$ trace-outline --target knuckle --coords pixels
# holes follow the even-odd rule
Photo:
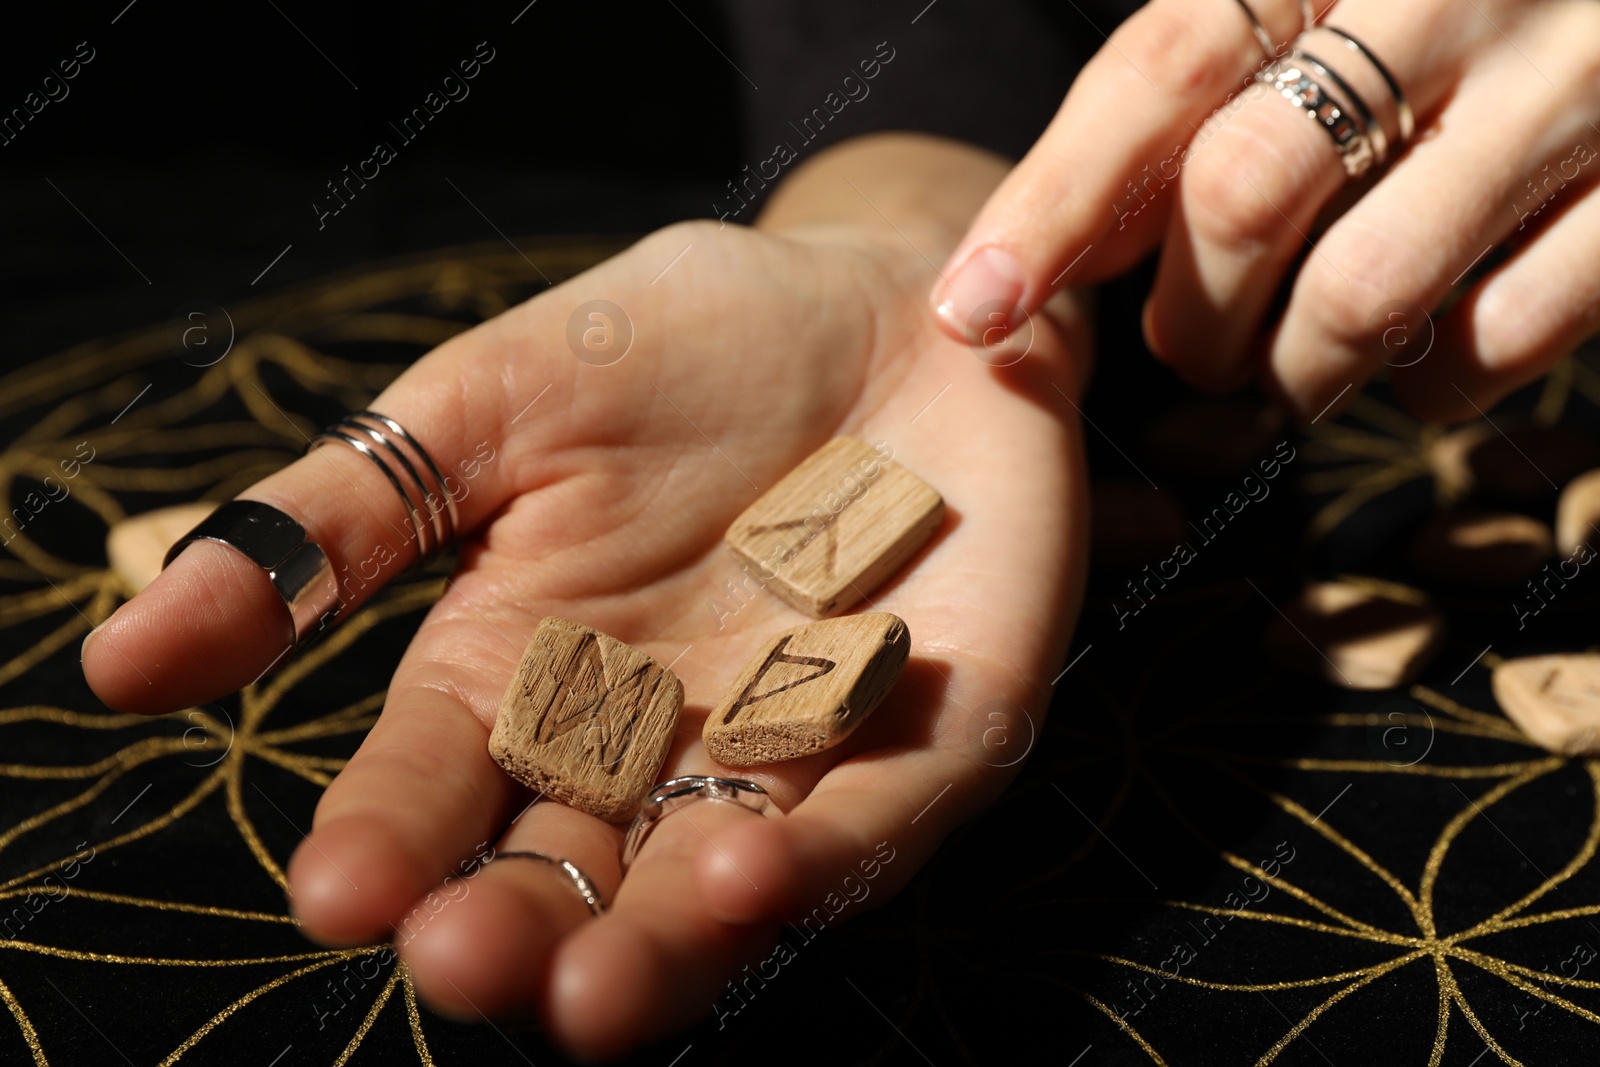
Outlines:
[[[1373,314],[1385,304],[1407,296],[1405,292],[1386,284],[1382,277],[1358,265],[1355,257],[1336,257],[1328,253],[1312,255],[1305,263],[1296,282],[1295,306],[1321,337],[1361,348],[1376,340],[1379,331],[1373,325]]]
[[[1536,358],[1550,347],[1554,339],[1563,332],[1559,318],[1550,305],[1547,292],[1516,277],[1508,275],[1495,280],[1481,291],[1472,307],[1473,329],[1482,361],[1490,366],[1501,367],[1515,366]]]
[[[1288,227],[1277,205],[1299,203],[1299,185],[1293,172],[1274,151],[1256,150],[1262,146],[1245,146],[1231,139],[1211,144],[1193,154],[1184,177],[1184,212],[1200,238],[1227,247],[1245,247],[1263,244],[1280,237]]]
[[[1163,93],[1186,97],[1215,89],[1228,74],[1227,63],[1222,61],[1230,56],[1232,43],[1218,30],[1227,28],[1214,19],[1185,17],[1175,4],[1155,4],[1125,23],[1112,37],[1117,57],[1106,61],[1129,67],[1135,80],[1142,82],[1147,80]]]

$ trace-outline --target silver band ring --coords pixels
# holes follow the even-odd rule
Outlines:
[[[1381,125],[1364,99],[1343,77],[1315,56],[1297,47],[1291,54],[1319,78],[1332,83],[1345,98],[1347,104],[1368,139],[1372,154],[1371,162],[1361,167],[1362,173],[1373,164],[1381,164],[1386,160],[1388,151],[1388,139]]]
[[[1366,125],[1358,115],[1370,113],[1358,96],[1349,90],[1343,80],[1314,58],[1296,50],[1292,55],[1275,61],[1257,74],[1257,79],[1270,86],[1320,124],[1333,141],[1348,175],[1358,179],[1379,159]],[[1324,78],[1342,88],[1351,98],[1349,104],[1358,114],[1347,113],[1319,82],[1317,78]]]
[[[1249,22],[1252,32],[1265,55],[1269,58],[1274,58],[1279,54],[1268,32],[1246,0],[1236,0]]]
[[[1270,59],[1278,58],[1282,53],[1273,42],[1269,33],[1247,0],[1236,0],[1250,24],[1251,30],[1266,57]],[[1316,15],[1312,0],[1300,0],[1302,19],[1301,34],[1310,30],[1316,25]]]
[[[723,778],[712,776],[685,776],[669,780],[653,788],[627,830],[622,860],[624,871],[631,865],[658,821],[682,802],[703,799],[735,803],[753,812],[769,817],[780,817],[781,813],[761,786],[748,780]]]
[[[377,466],[400,498],[418,545],[417,567],[426,565],[454,542],[458,528],[459,513],[444,476],[428,452],[394,420],[372,411],[362,411],[347,416],[318,434],[308,445],[308,453],[330,442],[348,445]],[[432,477],[423,478],[421,467]]]
[[[531,850],[519,850],[517,851],[497,852],[490,863],[509,858],[519,858],[537,861],[559,869],[565,873],[584,900],[592,915],[599,916],[604,912],[605,907],[591,880],[574,864],[567,860]]]
[[[1364,58],[1378,73],[1392,94],[1395,104],[1398,129],[1398,142],[1403,143],[1413,136],[1415,124],[1414,112],[1398,81],[1389,70],[1370,49],[1348,32],[1325,24],[1322,29],[1342,39],[1348,49]]]
[[[289,612],[292,628],[291,647],[298,647],[332,624],[343,609],[332,568],[320,546],[307,539],[305,530],[295,519],[271,505],[254,501],[236,500],[223,504],[170,547],[162,564],[165,569],[189,543],[202,540],[220,543],[238,552],[266,572]]]

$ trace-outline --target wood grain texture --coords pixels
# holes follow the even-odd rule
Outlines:
[[[752,567],[767,589],[798,609],[819,618],[845,612],[901,568],[941,524],[945,507],[939,492],[894,462],[886,444],[874,448],[855,438],[839,436],[814,453],[740,515],[729,529],[725,540],[734,554]]]
[[[872,613],[805,624],[773,636],[749,662],[707,719],[701,736],[709,753],[723,765],[740,767],[779,762],[825,750],[843,741],[874,711],[899,678],[910,652],[910,634],[903,620],[889,613]]]
[[[128,517],[112,526],[107,535],[106,548],[109,565],[122,579],[131,593],[142,591],[160,572],[168,549],[218,507],[216,502],[198,502],[159,509]]]
[[[533,635],[501,704],[489,742],[489,753],[512,777],[564,804],[614,823],[631,818],[661,770],[683,703],[683,686],[674,674],[647,655],[595,629],[555,617],[547,617]]]
[[[1509,659],[1494,668],[1491,685],[1497,701],[1510,719],[1534,742],[1552,751],[1569,756],[1600,754],[1600,654],[1558,654]]]

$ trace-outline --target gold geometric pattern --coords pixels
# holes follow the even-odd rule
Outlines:
[[[80,694],[83,707],[93,707],[71,654],[130,592],[103,557],[104,531],[131,511],[196,499],[222,501],[297,457],[308,436],[338,412],[363,408],[383,386],[426,350],[539,290],[545,278],[567,278],[616,250],[615,242],[523,243],[544,268],[492,246],[460,249],[283,292],[228,311],[237,335],[227,355],[206,368],[183,364],[166,327],[83,345],[0,378],[0,418],[22,426],[0,457],[0,493],[18,509],[0,540],[0,795],[9,824],[0,829],[0,997],[34,1064],[44,1067],[65,1038],[36,1023],[38,1011],[17,989],[6,959],[23,953],[92,967],[268,970],[271,975],[223,1004],[159,1058],[160,1067],[179,1062],[223,1027],[245,1026],[251,1006],[296,987],[308,1001],[329,969],[378,956],[383,945],[326,951],[309,946],[282,905],[291,820],[259,780],[270,766],[321,792],[377,717],[386,694],[379,688],[320,711],[319,671],[386,625],[414,626],[444,588],[442,578],[428,574],[392,585],[306,653],[229,701],[150,718],[5,698],[25,691]],[[114,892],[93,888],[97,868],[219,806],[265,882],[237,894],[266,908],[219,898],[233,886],[203,878],[203,863],[190,863],[178,893]],[[408,1027],[418,1061],[434,1064],[409,972],[393,956],[365,1014],[340,1010],[334,1018],[351,1029],[335,1064],[347,1063],[382,1019]],[[248,937],[212,929],[192,954],[166,955],[128,949],[118,916],[197,917],[255,930]],[[105,909],[94,923],[51,921],[68,900]],[[204,950],[238,943],[279,945],[276,951],[232,955]],[[62,463],[85,440],[94,452],[73,474]],[[29,754],[82,752],[81,761],[59,762]],[[12,1062],[12,1038],[0,1036],[0,1060]],[[94,1020],[57,986],[56,991],[93,1027]],[[129,799],[131,775],[151,782]],[[266,833],[260,819],[283,820]]]

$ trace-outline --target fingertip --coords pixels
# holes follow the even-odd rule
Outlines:
[[[431,893],[415,903],[395,931],[396,948],[411,970],[419,994],[434,1009],[459,1020],[531,1017],[545,978],[545,962],[558,933],[554,927],[529,920],[526,897],[511,886],[486,878],[473,882],[459,881],[460,893]]]
[[[982,344],[986,333],[994,327],[1009,331],[1021,316],[1024,296],[1029,287],[1027,272],[1012,252],[996,243],[965,250],[957,250],[929,299],[935,316],[947,336],[966,344]]]
[[[412,858],[406,843],[390,832],[384,824],[371,818],[354,817],[316,827],[297,849],[288,866],[290,908],[308,938],[331,947],[347,947],[386,939],[403,926],[421,888],[431,881]]]
[[[660,1025],[661,1008],[671,999],[670,977],[660,945],[643,928],[613,914],[602,922],[590,923],[563,941],[554,955],[544,1013],[547,1028],[562,1048],[583,1061],[598,1062],[617,1058]]]
[[[143,591],[116,610],[82,645],[81,658],[85,679],[98,698],[112,709],[143,714],[160,714],[207,701],[245,686],[260,676],[287,647],[290,623],[286,609],[264,573],[236,552],[208,542],[190,546]]]
[[[764,819],[732,825],[706,843],[695,858],[694,877],[709,916],[729,924],[745,924],[782,919],[797,906],[794,889],[802,882],[805,874],[781,821]]]

